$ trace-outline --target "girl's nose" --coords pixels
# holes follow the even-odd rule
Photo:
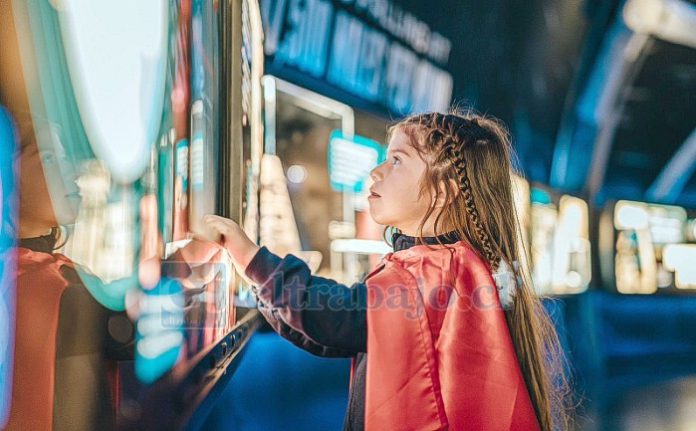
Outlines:
[[[370,178],[375,182],[381,180],[381,171],[380,169],[382,165],[380,165],[382,164],[378,165],[370,171]]]

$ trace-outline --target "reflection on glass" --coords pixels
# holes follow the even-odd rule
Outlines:
[[[12,64],[12,88],[26,89],[26,102],[9,108],[23,116],[22,166],[23,206],[20,222],[27,230],[20,235],[17,312],[16,382],[33,382],[20,388],[23,396],[14,402],[10,429],[39,429],[62,428],[101,429],[137,411],[136,399],[130,397],[180,364],[185,369],[186,363],[226,335],[236,322],[229,255],[217,245],[189,240],[200,215],[215,212],[222,174],[218,168],[220,133],[228,125],[219,118],[229,103],[243,103],[221,94],[220,81],[230,70],[221,60],[221,4],[216,0],[129,0],[108,4],[83,0],[15,0],[8,21],[16,22],[18,41],[13,42],[22,64]],[[4,257],[0,273],[0,422],[4,421],[11,325],[1,319],[15,317],[4,279],[10,259]],[[0,162],[0,200],[4,223],[0,232],[0,256],[5,252],[5,231],[10,225],[4,198],[11,197],[5,169],[17,161]],[[260,104],[252,102],[244,124],[255,127],[256,175],[260,164]],[[246,84],[258,89],[262,58],[259,27],[249,41],[257,63]],[[2,31],[0,45],[9,46]],[[123,383],[128,383],[132,391],[127,394]],[[2,91],[6,83],[3,63]],[[239,57],[230,63],[239,66]],[[135,358],[134,370],[128,365]]]
[[[218,188],[218,179],[220,112],[220,105],[218,99],[219,87],[219,66],[220,52],[219,48],[218,11],[219,5],[217,0],[193,0],[191,33],[192,37],[191,56],[191,98],[192,102],[191,115],[190,182],[191,197],[190,208],[190,230],[198,233],[203,229],[199,224],[201,218],[206,214],[214,213]]]
[[[145,289],[142,294],[138,296],[137,302],[130,305],[137,308],[135,367],[136,376],[144,383],[151,383],[174,366],[181,356],[184,343],[183,323],[184,319],[182,290],[178,281],[162,277],[156,286],[150,289]]]
[[[196,31],[191,36],[191,2],[187,0],[173,2],[163,1],[145,2],[128,1],[109,6],[80,0],[69,0],[56,9],[48,1],[36,1],[35,7],[27,8],[19,2],[18,18],[30,32],[23,54],[24,61],[36,70],[38,81],[29,83],[37,139],[54,209],[62,222],[68,224],[68,238],[61,251],[72,260],[87,290],[101,305],[112,310],[124,310],[127,292],[139,286],[151,294],[159,285],[159,257],[163,252],[163,237],[170,241],[188,237],[189,183],[189,90],[193,81],[199,116],[192,119],[197,142],[215,150],[218,118],[211,111],[218,89],[209,77],[218,75],[217,28],[217,3],[196,1]],[[226,325],[216,325],[228,330],[229,305],[226,286],[213,293],[213,308],[219,307]],[[195,152],[193,173],[197,182],[201,172],[216,181],[217,170],[207,168],[215,154],[207,152],[202,167]],[[198,208],[201,212],[214,212],[215,185],[204,192],[206,204]],[[193,53],[196,68],[192,76],[189,72],[189,41],[192,36],[196,46]],[[220,334],[213,331],[211,336],[198,337],[205,344],[218,339]],[[64,203],[74,201],[78,196],[80,203],[61,210]],[[119,31],[125,22],[129,22],[130,32]],[[230,281],[225,278],[216,282],[221,285]],[[158,151],[150,151],[156,140]],[[197,342],[190,351],[202,348]],[[203,184],[194,183],[200,192]]]
[[[158,181],[157,168],[157,149],[152,150],[149,165],[145,175],[141,181],[143,196],[140,201],[139,210],[141,225],[141,232],[140,239],[141,247],[138,264],[138,279],[141,287],[145,289],[151,288],[158,283],[160,276],[160,258],[162,251],[162,241],[158,226],[158,213],[157,190]]]
[[[177,241],[188,238],[189,225],[188,220],[189,196],[189,140],[185,138],[180,140],[175,144],[174,155],[174,178],[173,189],[174,193],[173,202],[173,227],[172,240]]]
[[[97,156],[105,163],[115,180],[128,183],[140,177],[146,166],[151,147],[159,127],[164,97],[164,70],[166,63],[166,48],[168,0],[124,0],[117,2],[96,2],[89,0],[61,0],[58,12],[61,38],[79,112],[90,144]],[[128,31],[123,31],[124,23],[128,23]]]
[[[64,248],[64,253],[74,261],[86,267],[95,275],[107,283],[111,281],[131,275],[133,271],[133,249],[132,238],[133,216],[127,197],[113,201],[109,200],[112,184],[109,171],[98,160],[85,165],[85,173],[78,178],[77,183],[80,191],[81,201],[80,209],[70,237]],[[109,256],[108,260],[103,258]]]
[[[42,171],[51,180],[46,183],[57,222],[63,224],[70,224],[74,222],[79,202],[76,180],[83,162],[93,159],[94,155],[87,138],[82,122],[63,49],[60,26],[57,12],[48,0],[37,0],[32,2],[13,1],[10,15],[14,17],[17,40],[6,40],[8,49],[17,49],[22,64],[16,64],[10,69],[25,71],[21,78],[13,77],[7,84],[19,88],[26,88],[18,98],[26,98],[26,102],[10,108],[14,116],[22,122],[22,129],[29,128],[33,130],[22,137],[24,145],[35,142],[41,158]],[[27,106],[31,112],[24,112]]]
[[[13,398],[9,429],[40,429],[74,427],[85,429],[94,428],[97,423],[111,423],[114,413],[109,407],[110,382],[106,370],[115,365],[116,361],[129,357],[129,346],[132,333],[129,320],[121,313],[125,291],[134,285],[128,278],[105,283],[84,267],[55,251],[58,240],[62,241],[50,205],[44,204],[50,200],[46,183],[54,179],[47,176],[44,182],[38,148],[30,141],[23,144],[20,156],[23,202],[20,215],[20,239],[18,251],[16,336],[14,381],[16,385],[14,392],[23,391],[21,396]],[[95,266],[108,275],[114,268]],[[97,238],[107,238],[101,231],[95,234]],[[86,181],[91,186],[100,181]],[[53,409],[61,413],[53,417]],[[110,244],[112,239],[99,244]],[[32,382],[29,386],[20,382]]]
[[[190,96],[190,62],[191,0],[176,1],[176,14],[170,14],[170,39],[170,65],[171,93],[170,97],[172,122],[173,129],[171,143],[171,161],[172,212],[168,213],[172,218],[172,226],[171,239],[175,241],[187,238],[188,230],[189,148]]]

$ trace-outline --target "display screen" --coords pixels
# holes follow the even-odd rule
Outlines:
[[[687,227],[687,215],[683,207],[652,204],[630,201],[618,201],[613,208],[613,226],[615,234],[614,245],[615,249],[614,264],[614,273],[617,290],[622,293],[653,293],[660,289],[676,287],[675,270],[681,275],[678,287],[688,287],[692,283],[684,266],[685,256],[691,256],[691,248],[685,246],[673,247],[686,241]]]

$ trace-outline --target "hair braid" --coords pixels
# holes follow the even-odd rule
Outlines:
[[[474,226],[478,237],[484,249],[485,256],[489,263],[493,271],[497,270],[500,261],[500,257],[495,252],[489,236],[480,218],[477,208],[475,204],[472,190],[467,173],[466,165],[466,161],[460,151],[454,150],[455,169],[458,175],[461,190],[465,204],[465,206],[469,219]]]
[[[447,141],[445,148],[456,172],[464,201],[468,218],[473,225],[488,262],[493,271],[497,270],[501,259],[496,252],[489,235],[482,222],[477,209],[467,171],[467,163],[462,151],[464,145],[472,145],[481,140],[489,139],[489,133],[476,122],[452,115],[443,116],[443,122],[447,129]]]
[[[494,135],[475,120],[466,118],[457,115],[436,113],[417,115],[412,117],[406,122],[415,125],[424,127],[428,130],[426,140],[436,143],[444,151],[454,167],[455,171],[465,204],[467,216],[472,225],[486,259],[493,271],[497,270],[501,258],[495,250],[489,234],[482,221],[474,201],[473,193],[467,172],[467,164],[462,150],[465,145],[473,145],[480,141],[486,141],[495,139]]]

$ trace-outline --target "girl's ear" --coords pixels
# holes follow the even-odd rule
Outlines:
[[[445,206],[453,203],[460,191],[460,187],[456,181],[452,179],[447,180],[439,182],[439,195],[436,200],[435,205],[436,208],[441,208]]]

